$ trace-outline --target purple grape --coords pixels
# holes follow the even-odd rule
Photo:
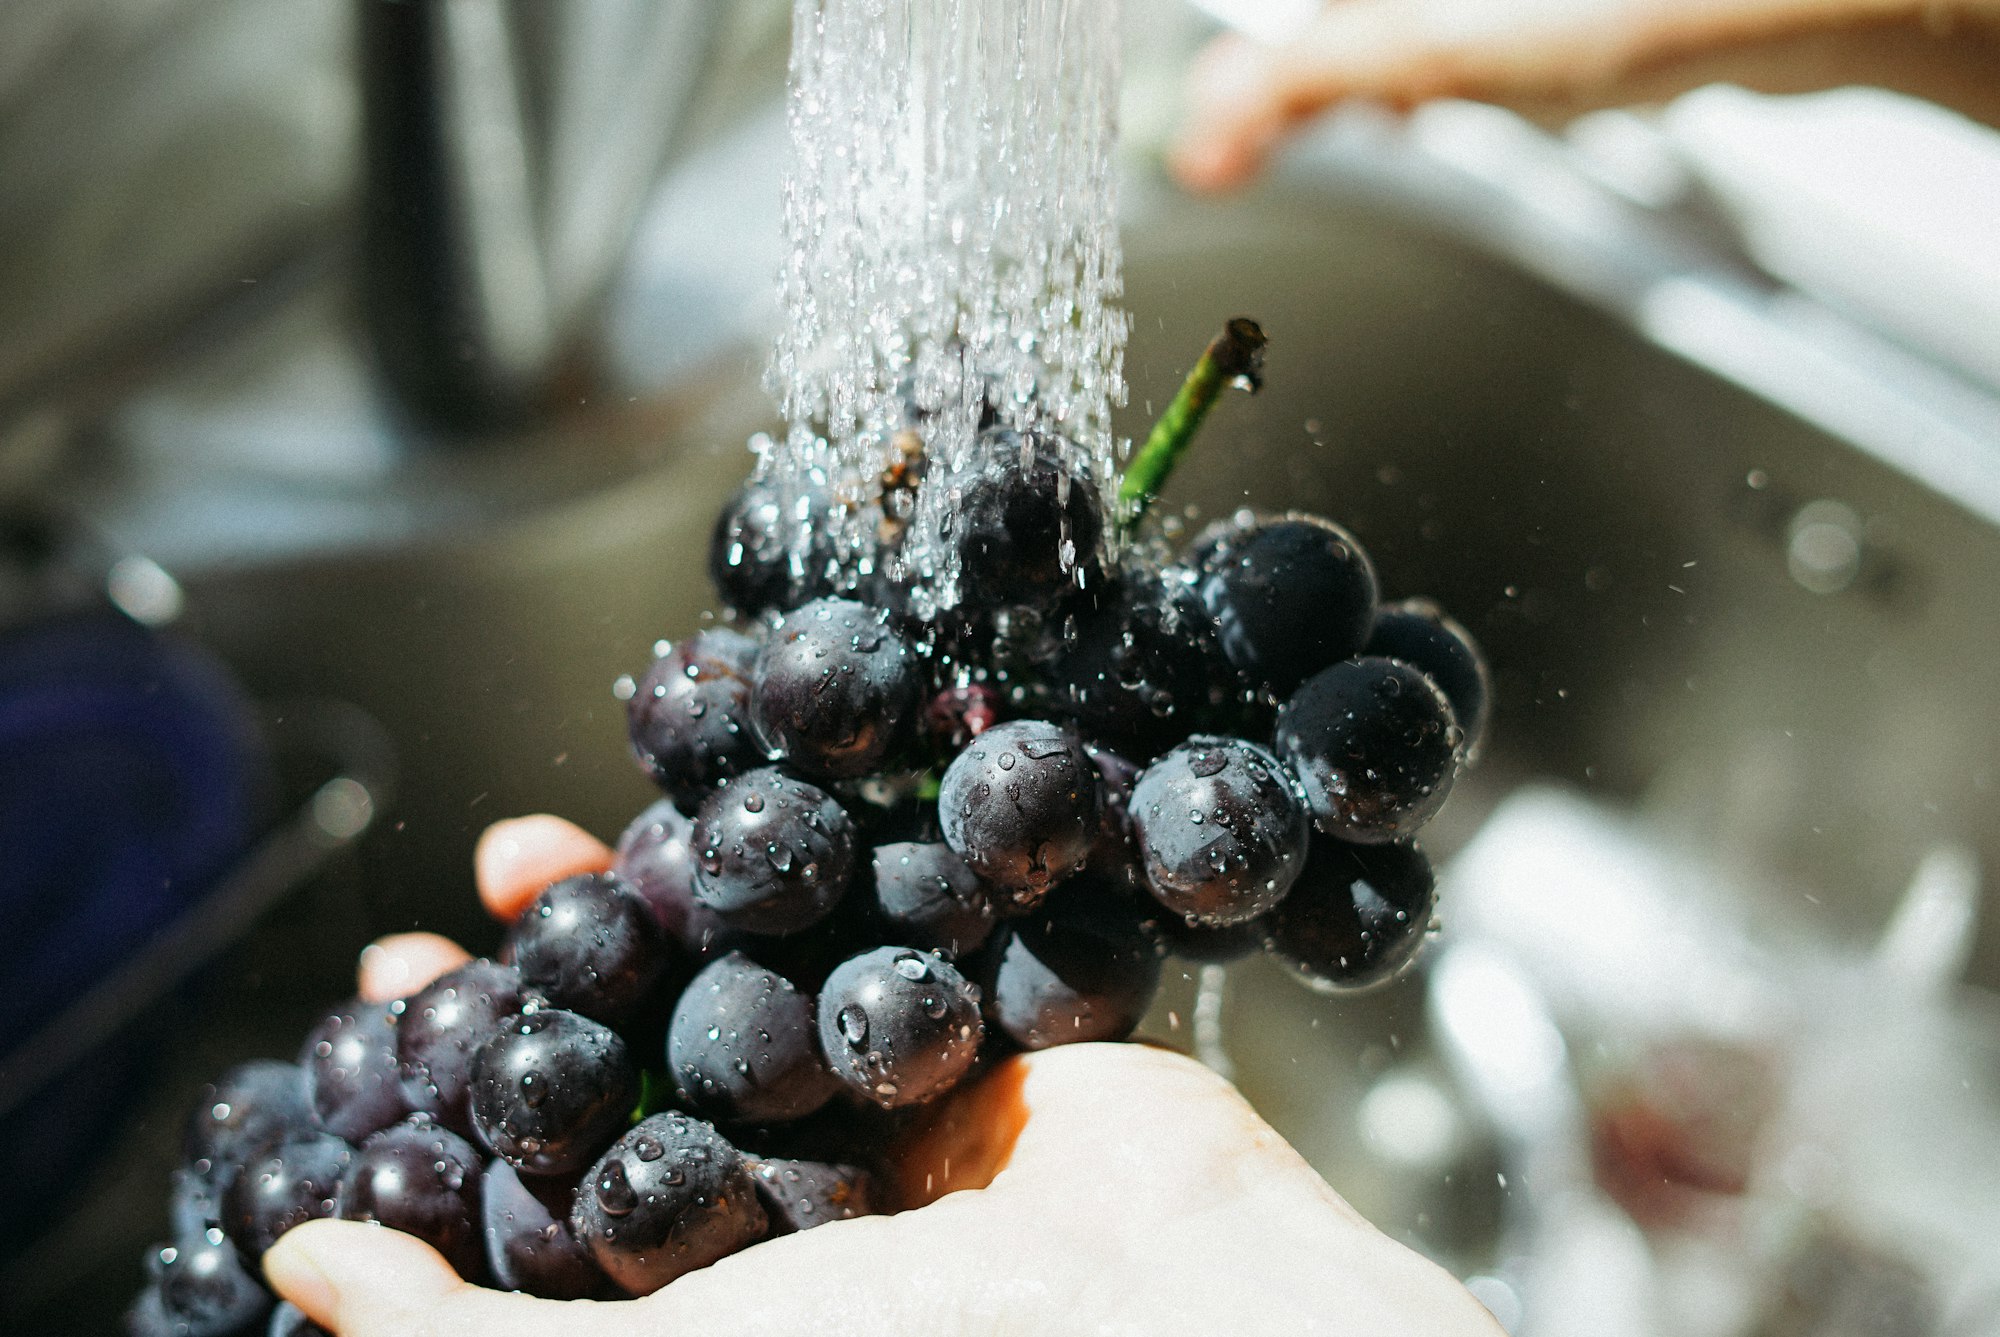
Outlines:
[[[1243,923],[1264,913],[1284,897],[1304,866],[1309,833],[1308,814],[1290,774],[1268,750],[1243,740],[1197,735],[1162,755],[1139,777],[1131,798],[1131,821],[1147,887],[1161,904],[1192,926],[1216,928]]]
[[[1443,805],[1457,774],[1461,733],[1442,692],[1418,670],[1396,660],[1368,657],[1338,663],[1308,679],[1279,711],[1275,749],[1299,780],[1319,833],[1358,843],[1385,843],[1409,838]]]
[[[1004,925],[981,960],[987,1016],[1014,1042],[1029,1050],[1069,1043],[1124,1039],[1138,1025],[1158,988],[1162,952],[1134,900],[1110,889],[1086,884],[1069,888],[1026,917]]]
[[[1054,723],[1019,719],[998,725],[978,737],[952,762],[942,779],[938,802],[945,840],[983,881],[1007,894],[1016,908],[1026,908],[1084,865],[1100,833],[1101,811],[1097,768],[1074,733]]]
[[[756,733],[772,757],[803,776],[822,781],[857,778],[876,771],[900,744],[918,709],[922,686],[921,664],[914,650],[890,624],[887,611],[845,599],[819,599],[790,612],[772,631],[755,663],[749,710]]]
[[[620,879],[610,873],[586,873],[560,880],[542,891],[509,929],[506,949],[525,986],[544,995],[553,1005],[607,1022],[619,1022],[647,997],[670,963],[670,948],[651,911]]]
[[[622,1038],[605,1026],[579,1014],[549,1007],[511,1019],[474,1054],[469,1107],[476,1136],[487,1148],[517,1167],[537,1176],[573,1173],[586,1166],[624,1125],[638,1095],[638,1075]]]
[[[334,1215],[339,1184],[352,1158],[352,1148],[344,1141],[327,1133],[290,1139],[247,1164],[226,1193],[223,1206],[227,1234],[253,1263],[286,1231],[306,1221]]]
[[[719,513],[711,537],[707,569],[724,603],[746,617],[772,609],[784,610],[833,591],[832,527],[825,522],[833,511],[833,500],[823,488],[810,488],[791,496],[780,484],[752,479],[739,489]],[[795,560],[794,549],[803,543],[803,560]]]
[[[602,1270],[621,1288],[634,1296],[650,1294],[688,1272],[703,1267],[765,1237],[770,1226],[740,1153],[708,1124],[677,1112],[647,1117],[621,1137],[594,1166],[576,1196],[570,1229]]]
[[[979,992],[957,969],[934,953],[899,947],[880,947],[845,961],[829,975],[818,1001],[820,1045],[835,1074],[855,1093],[886,1109],[921,1104],[950,1089],[972,1068],[984,1032],[979,1010]]]
[[[730,950],[743,935],[727,926],[717,914],[698,901],[694,891],[695,861],[692,819],[682,814],[670,800],[663,799],[646,808],[626,829],[619,839],[613,871],[646,904],[664,933],[699,961],[711,960]]]
[[[851,1165],[783,1159],[759,1159],[748,1162],[758,1197],[767,1214],[773,1236],[789,1234],[837,1221],[874,1214],[873,1181],[867,1171]]]
[[[184,1127],[183,1148],[189,1170],[221,1191],[245,1161],[293,1133],[311,1128],[315,1122],[304,1073],[298,1064],[259,1060],[236,1065],[214,1083],[204,1086]]]
[[[387,1007],[355,999],[326,1016],[307,1036],[301,1056],[306,1092],[321,1127],[354,1144],[401,1119],[411,1111],[402,1089],[396,1043],[396,1017]]]
[[[178,1337],[231,1337],[250,1332],[266,1321],[275,1299],[245,1267],[237,1250],[220,1229],[214,1228],[176,1238],[174,1244],[157,1249],[147,1261],[156,1300],[150,1301],[143,1295],[128,1319],[134,1332],[174,1334]]]
[[[404,1097],[413,1110],[430,1113],[449,1128],[466,1136],[471,1133],[468,1099],[473,1053],[521,1008],[523,985],[518,969],[479,959],[454,969],[407,999],[395,1030]]]
[[[767,1124],[789,1122],[813,1113],[833,1096],[839,1085],[821,1055],[812,1000],[785,978],[734,951],[705,967],[687,986],[673,1012],[666,1046],[669,1074],[689,1108],[720,1121]]]
[[[960,469],[938,470],[924,481],[924,489],[947,488],[956,504],[935,508],[943,518],[934,540],[956,558],[959,601],[977,607],[1043,603],[1075,585],[1076,571],[1091,566],[1102,531],[1103,509],[1095,484],[1066,464],[1067,445],[1054,435],[996,427],[981,433]]]
[[[880,927],[880,937],[934,951],[952,960],[976,950],[989,937],[997,917],[988,889],[955,852],[943,842],[902,842],[878,846],[872,853],[871,910]]]
[[[1359,543],[1346,530],[1317,516],[1293,515],[1241,524],[1214,540],[1201,555],[1200,597],[1214,621],[1225,658],[1255,684],[1281,698],[1309,676],[1359,651],[1369,637],[1379,590],[1373,567]]]
[[[762,751],[749,726],[751,667],[759,651],[756,640],[728,628],[707,628],[664,650],[641,676],[627,705],[628,731],[635,756],[660,787],[683,804],[693,805],[718,782],[762,763]]]
[[[1415,598],[1381,606],[1377,613],[1365,654],[1402,660],[1424,673],[1443,692],[1464,735],[1467,759],[1476,758],[1487,730],[1492,694],[1491,678],[1483,656],[1469,632],[1431,599]]]
[[[778,935],[801,932],[826,918],[845,892],[853,873],[856,841],[852,819],[825,791],[771,767],[740,775],[707,797],[697,814],[694,835],[697,862],[694,887],[697,900],[735,927],[749,932]]]
[[[1324,993],[1367,989],[1394,977],[1413,959],[1430,924],[1435,906],[1435,881],[1428,859],[1413,845],[1354,846],[1320,838],[1314,842],[1305,872],[1291,893],[1266,919],[1269,949],[1297,975]]]
[[[541,1179],[531,1187],[508,1162],[497,1158],[489,1162],[483,1174],[481,1200],[486,1259],[491,1278],[499,1288],[551,1299],[581,1299],[602,1297],[609,1289],[608,1280],[571,1232],[568,1221],[578,1186],[566,1179]]]
[[[484,1276],[480,1204],[481,1158],[469,1142],[427,1117],[418,1115],[369,1137],[355,1152],[339,1184],[337,1212],[342,1219],[375,1222],[417,1237],[437,1249],[463,1278],[476,1282]]]
[[[1097,609],[1082,616],[1051,670],[1080,732],[1138,756],[1151,756],[1185,736],[1233,694],[1233,673],[1221,650],[1213,621],[1184,572],[1135,570],[1124,575],[1116,589],[1100,594]]]

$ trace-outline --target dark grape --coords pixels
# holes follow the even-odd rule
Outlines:
[[[454,969],[407,999],[395,1030],[404,1098],[413,1110],[430,1113],[452,1130],[469,1135],[472,1130],[468,1108],[472,1055],[484,1041],[496,1033],[504,1020],[521,1010],[523,983],[517,968],[478,959]]]
[[[720,511],[710,539],[708,573],[725,604],[748,617],[772,608],[783,610],[833,591],[835,581],[829,571],[834,559],[832,526],[827,523],[835,508],[826,490],[812,487],[793,495],[777,483],[749,480]]]
[[[482,1277],[484,1256],[479,1198],[482,1160],[469,1142],[425,1116],[419,1115],[373,1135],[356,1150],[339,1184],[337,1213],[342,1219],[376,1222],[411,1235],[435,1247],[464,1279],[476,1281]]]
[[[1093,744],[1086,744],[1086,752],[1097,769],[1100,783],[1101,817],[1099,832],[1087,860],[1087,871],[1109,885],[1136,887],[1140,885],[1138,855],[1132,832],[1130,809],[1131,794],[1141,768],[1119,754]]]
[[[351,1160],[352,1150],[346,1142],[329,1134],[315,1134],[288,1140],[248,1163],[224,1196],[224,1223],[227,1233],[253,1263],[284,1232],[306,1221],[334,1215],[338,1186]]]
[[[663,790],[690,807],[719,781],[762,763],[762,751],[749,724],[750,674],[759,649],[758,642],[734,630],[718,627],[703,630],[664,650],[640,678],[627,705],[629,738],[636,758]]]
[[[670,962],[670,949],[651,911],[620,879],[609,873],[587,873],[563,879],[544,889],[508,930],[507,951],[525,986],[544,995],[553,1005],[608,1022],[618,1022],[646,997]]]
[[[288,1302],[280,1302],[272,1312],[266,1337],[330,1337],[326,1330],[314,1323],[299,1309]]]
[[[1103,530],[1102,504],[1093,481],[1063,462],[1064,443],[1053,435],[995,427],[980,434],[962,468],[929,477],[924,487],[943,486],[956,495],[956,505],[937,508],[943,518],[936,540],[956,558],[959,601],[978,607],[1042,603],[1074,585],[1077,569],[1090,565]]]
[[[1299,780],[1319,832],[1358,843],[1384,843],[1409,837],[1443,805],[1457,773],[1460,732],[1443,693],[1414,667],[1393,660],[1369,657],[1339,663],[1310,678],[1279,711],[1275,748]]]
[[[986,887],[957,854],[942,842],[881,844],[872,853],[872,910],[881,927],[881,935],[892,941],[935,951],[953,960],[976,949],[988,938],[997,916]]]
[[[1161,756],[1139,777],[1131,796],[1131,819],[1146,885],[1161,904],[1191,925],[1214,928],[1242,923],[1267,911],[1286,894],[1304,864],[1308,838],[1308,813],[1286,768],[1264,748],[1240,739],[1196,736]]]
[[[1097,769],[1073,731],[1045,721],[1016,720],[993,727],[972,742],[951,764],[942,778],[938,804],[946,841],[985,882],[1007,893],[1019,908],[1034,904],[1051,887],[1082,867],[1099,835],[1101,812]]]
[[[410,1113],[402,1088],[396,1042],[396,1018],[388,1008],[356,999],[325,1017],[308,1035],[301,1056],[306,1091],[320,1125],[338,1137],[356,1143]]]
[[[1100,886],[1070,887],[1025,918],[1003,925],[982,961],[987,1016],[1016,1043],[1030,1050],[1077,1042],[1124,1039],[1138,1025],[1158,988],[1161,948],[1132,900]]]
[[[1316,838],[1305,872],[1291,893],[1268,917],[1269,948],[1306,982],[1323,991],[1357,990],[1378,984],[1397,974],[1414,956],[1431,921],[1435,903],[1435,882],[1428,859],[1412,845],[1357,846]]]
[[[260,1059],[235,1066],[216,1082],[203,1088],[184,1128],[183,1147],[189,1170],[221,1190],[245,1161],[275,1142],[313,1125],[312,1104],[300,1065]]]
[[[231,1162],[227,1178],[220,1185],[188,1164],[173,1170],[170,1181],[169,1216],[170,1234],[176,1237],[222,1224],[222,1188],[239,1173],[242,1167],[241,1162]],[[300,1126],[309,1129],[311,1124],[309,1115]]]
[[[156,1250],[148,1263],[158,1298],[157,1308],[141,1301],[143,1312],[134,1315],[144,1322],[165,1322],[165,1327],[134,1330],[168,1332],[180,1337],[232,1337],[249,1333],[264,1322],[275,1300],[244,1264],[243,1259],[221,1229],[211,1229],[178,1237],[173,1244]]]
[[[596,1164],[577,1193],[570,1228],[601,1269],[620,1287],[632,1295],[648,1295],[688,1272],[707,1265],[763,1238],[770,1227],[741,1154],[708,1124],[677,1112],[651,1116],[627,1131]]]
[[[673,1012],[666,1049],[669,1072],[681,1096],[694,1111],[721,1121],[769,1124],[798,1120],[824,1105],[839,1086],[821,1054],[812,1000],[785,978],[734,952],[706,966],[687,986]]]
[[[768,1216],[772,1236],[794,1233],[830,1222],[874,1214],[872,1179],[868,1172],[852,1165],[781,1159],[759,1159],[748,1162],[758,1197]]]
[[[899,745],[917,713],[922,687],[921,663],[907,641],[889,623],[889,613],[854,600],[818,599],[791,612],[772,631],[755,663],[749,711],[758,737],[773,759],[782,759],[789,769],[816,780],[852,779],[874,772]]]
[[[1231,694],[1231,667],[1223,656],[1212,619],[1184,572],[1135,570],[1125,575],[1096,611],[1082,615],[1051,671],[1082,734],[1138,756],[1151,756],[1186,735]]]
[[[554,1008],[542,1008],[509,1021],[474,1054],[470,1108],[475,1134],[485,1146],[518,1168],[540,1176],[576,1172],[588,1163],[624,1124],[638,1096],[638,1075],[623,1040],[608,1028],[584,1016]]]
[[[482,1178],[481,1203],[486,1262],[494,1283],[500,1288],[552,1299],[596,1298],[607,1291],[607,1279],[572,1233],[568,1221],[577,1186],[568,1180],[540,1180],[532,1189],[506,1160],[489,1161]]]
[[[620,835],[613,872],[645,903],[666,935],[699,960],[709,960],[729,950],[742,935],[728,927],[714,911],[697,901],[694,890],[693,820],[681,813],[671,800],[662,799],[646,808]]]
[[[1476,757],[1486,732],[1492,691],[1490,675],[1482,654],[1469,632],[1431,599],[1415,598],[1384,605],[1378,610],[1365,654],[1402,660],[1423,672],[1444,694],[1463,733],[1467,758]]]
[[[822,1049],[834,1071],[854,1092],[887,1109],[925,1102],[955,1085],[973,1065],[983,1035],[978,991],[951,965],[933,953],[899,947],[880,947],[845,961],[828,976],[818,1002],[818,1024]]]
[[[824,919],[847,890],[856,856],[853,822],[826,792],[771,767],[740,775],[707,797],[697,814],[694,835],[696,857],[695,896],[733,927],[760,934],[794,934]]]
[[[1206,569],[1199,586],[1202,601],[1215,621],[1221,649],[1228,660],[1260,687],[1282,698],[1313,673],[1360,651],[1370,634],[1377,598],[1377,580],[1371,563],[1354,537],[1329,521],[1308,515],[1258,521],[1235,530],[1203,557]]]

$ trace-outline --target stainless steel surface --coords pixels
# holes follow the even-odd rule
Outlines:
[[[358,6],[365,140],[366,299],[384,372],[410,409],[431,425],[460,430],[510,425],[543,410],[566,370],[574,377],[586,320],[614,274],[725,17],[722,1],[585,0],[560,6],[520,5],[501,0],[443,0],[434,6],[369,3]]]

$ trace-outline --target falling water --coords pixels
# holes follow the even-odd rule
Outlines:
[[[1057,431],[1073,445],[1072,468],[1085,472],[1110,496],[1118,459],[1108,415],[1124,394],[1122,357],[1126,334],[1112,160],[1118,71],[1117,0],[795,0],[789,103],[792,161],[783,199],[788,258],[781,282],[785,316],[768,379],[788,423],[784,435],[757,441],[759,476],[785,489],[828,488],[840,504],[834,521],[850,571],[875,553],[885,481],[920,436],[932,470],[960,464],[975,435],[983,408],[1010,426]],[[909,571],[939,578],[918,523],[901,557]]]

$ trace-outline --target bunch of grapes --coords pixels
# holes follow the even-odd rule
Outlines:
[[[961,469],[932,471],[911,451],[912,516],[948,515],[929,540],[948,551],[961,599],[920,620],[886,559],[856,567],[794,540],[790,518],[833,501],[753,479],[718,518],[709,570],[733,617],[670,645],[628,686],[633,753],[665,793],[623,832],[612,869],[548,885],[511,926],[500,949],[387,1006],[345,1003],[311,1030],[296,1063],[250,1062],[221,1078],[193,1114],[173,1192],[173,1245],[158,1250],[130,1331],[192,1335],[312,1330],[257,1281],[257,1259],[288,1228],[320,1216],[376,1221],[426,1239],[468,1279],[554,1298],[641,1296],[756,1241],[893,1206],[879,1156],[900,1126],[990,1062],[1016,1051],[1127,1037],[1147,1010],[1169,951],[1205,963],[1267,949],[1315,988],[1353,991],[1380,983],[1408,964],[1433,916],[1433,872],[1411,837],[1439,808],[1486,725],[1487,673],[1466,632],[1428,601],[1380,602],[1376,572],[1352,534],[1315,515],[1237,513],[1182,550],[1101,541],[1121,521],[1059,438],[992,422]],[[950,506],[924,506],[931,488],[951,488]]]

